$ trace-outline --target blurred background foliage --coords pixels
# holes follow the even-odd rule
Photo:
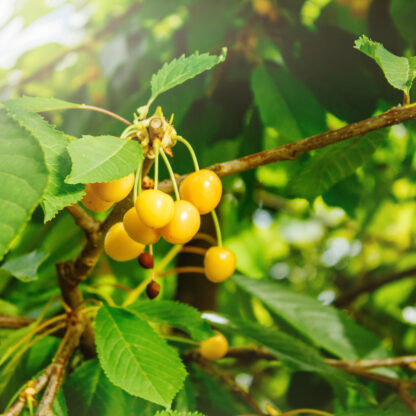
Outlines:
[[[352,47],[356,38],[364,33],[398,55],[415,55],[416,29],[416,2],[412,0],[173,0],[1,0],[0,5],[0,99],[28,95],[48,96],[105,107],[127,118],[148,98],[151,75],[166,61],[196,51],[218,53],[223,45],[230,50],[225,64],[161,96],[155,104],[161,105],[166,116],[174,115],[175,128],[194,145],[203,167],[286,143],[369,117],[400,103],[403,97],[387,84],[378,66]],[[225,192],[220,211],[225,243],[237,253],[239,272],[253,278],[274,281],[326,303],[340,305],[358,322],[379,336],[395,355],[414,353],[416,342],[415,271],[397,280],[393,274],[415,266],[416,174],[416,124],[411,122],[381,132],[368,143],[367,137],[301,156],[297,161],[281,162],[224,179]],[[40,208],[7,259],[37,249],[48,255],[29,284],[16,280],[5,269],[0,269],[0,312],[37,316],[47,300],[57,292],[54,262],[76,256],[83,238],[66,212],[44,226]],[[283,407],[326,407],[333,400],[332,391],[323,379],[262,362],[248,368],[230,367],[238,383],[251,389],[260,402],[266,398]],[[267,326],[280,325],[265,306],[241,291],[232,281],[213,289],[196,276],[164,279],[162,297],[183,299],[204,310],[209,309],[242,318],[249,317]],[[104,256],[83,288],[89,297],[122,299],[123,293],[106,283],[119,283],[133,288],[144,277],[134,262],[116,264]],[[70,135],[121,134],[121,123],[96,113],[75,110],[48,115],[51,121]],[[198,409],[214,415],[234,415],[245,410],[208,375],[196,371],[190,382],[198,392]],[[392,275],[392,282],[346,300],[341,298],[352,290]],[[175,149],[174,168],[180,174],[191,171],[191,160],[182,149]],[[375,395],[395,404],[386,391],[370,385]],[[201,262],[189,254],[178,262]],[[358,405],[362,399],[350,394],[351,406]],[[162,257],[167,247],[157,246],[157,257]],[[136,403],[144,415],[150,405]],[[237,335],[232,341],[236,345],[243,342]]]

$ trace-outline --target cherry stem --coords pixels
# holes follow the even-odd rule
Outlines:
[[[135,302],[140,295],[146,288],[147,285],[153,280],[153,276],[151,275],[141,282],[137,287],[132,290],[123,303],[121,307],[125,307]],[[151,270],[155,272],[155,276],[157,277],[157,271],[162,270],[173,260],[182,249],[183,245],[175,245],[169,250],[159,263],[157,267]]]
[[[189,253],[196,254],[205,255],[205,254],[207,250],[201,247],[191,246],[184,246],[181,251],[183,253]]]
[[[202,233],[198,232],[194,237],[193,240],[200,240],[205,241],[212,245],[218,244],[217,243],[217,242],[210,234]]]
[[[120,137],[121,138],[126,138],[131,134],[136,132],[137,130],[137,126],[135,125],[129,125],[122,133]]]
[[[112,117],[130,126],[132,123],[124,118],[108,110],[98,107],[90,105],[83,104],[78,107],[73,107],[76,108],[85,109],[94,111],[102,113]]]
[[[150,244],[149,247],[149,253],[152,257],[154,256],[153,245],[154,244]],[[153,281],[155,278],[155,272],[154,263],[152,268],[151,275],[151,280]]]
[[[219,222],[218,217],[215,210],[212,210],[211,213],[213,220],[216,232],[217,239],[217,243],[219,247],[222,247],[222,236]]]
[[[175,176],[170,163],[163,149],[164,148],[160,148],[160,153],[164,161],[169,173],[169,175],[171,179],[175,194],[176,198],[176,200],[179,200],[180,198],[177,184]]]
[[[205,274],[205,272],[203,267],[191,266],[186,266],[182,267],[179,267],[173,268],[164,272],[157,273],[157,277],[162,277],[173,274],[179,274],[192,273]]]
[[[192,158],[195,170],[196,171],[200,170],[197,158],[194,150],[191,144],[184,138],[180,136],[178,136],[177,135],[176,140],[184,144],[187,148]]]
[[[133,195],[134,199],[133,202],[134,204],[136,200],[139,193],[140,195],[142,188],[142,175],[143,163],[143,159],[141,159],[138,165],[138,167],[136,173],[135,181],[134,186]]]
[[[159,166],[159,153],[163,152],[164,151],[160,148],[160,144],[158,140],[155,140],[153,146],[154,147],[155,159],[154,179],[154,189],[157,190],[158,186]]]

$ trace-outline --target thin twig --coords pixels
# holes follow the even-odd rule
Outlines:
[[[334,305],[338,307],[344,307],[351,303],[359,296],[365,293],[372,292],[385,285],[406,278],[416,275],[416,267],[411,267],[411,268],[398,272],[389,274],[380,278],[375,278],[372,276],[366,276],[363,283],[357,287],[352,289],[351,291],[347,292],[340,296],[334,301]]]

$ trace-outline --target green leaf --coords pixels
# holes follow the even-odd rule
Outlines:
[[[181,412],[173,410],[166,410],[164,411],[160,411],[155,414],[155,416],[204,416],[204,415],[198,412]]]
[[[185,369],[176,351],[154,332],[148,323],[124,309],[102,306],[97,315],[96,328],[96,340],[98,355],[102,368],[112,383],[131,394],[164,406],[169,406],[177,392],[181,389],[186,375]]]
[[[141,318],[147,321],[151,321],[177,328],[189,333],[194,340],[202,340],[214,335],[214,333],[209,326],[206,321],[203,320],[199,311],[192,307],[182,303],[169,300],[163,300],[159,301],[145,301],[137,302],[129,306],[129,310]]]
[[[389,8],[392,19],[397,29],[400,33],[403,38],[408,42],[409,46],[413,44],[416,40],[416,26],[414,21],[414,17],[416,12],[416,2],[413,0],[391,0]]]
[[[316,197],[327,191],[335,184],[353,173],[370,158],[376,149],[385,138],[386,134],[384,130],[367,133],[365,136],[349,141],[342,142],[317,151],[312,158],[305,162],[300,168],[298,174],[294,177],[289,185],[292,194],[297,197],[302,197],[312,201]]]
[[[18,315],[19,311],[18,307],[17,307],[11,303],[2,299],[0,299],[0,314],[17,315]]]
[[[384,48],[382,44],[371,40],[364,35],[355,41],[355,48],[359,50],[376,61],[383,71],[387,80],[393,87],[403,91],[408,94],[411,88],[413,82],[416,76],[416,57],[411,57],[409,58],[396,56]]]
[[[29,253],[20,255],[6,261],[0,268],[8,272],[13,276],[22,281],[27,282],[32,281],[37,279],[37,271],[40,266],[43,262],[49,255],[43,252],[35,250]]]
[[[270,281],[250,279],[242,276],[234,276],[233,280],[245,291],[259,298],[278,316],[320,347],[343,359],[354,360],[375,356],[386,356],[387,352],[381,347],[379,339],[351,319],[342,311],[330,306],[324,306],[319,301],[302,294],[295,293],[283,285]]]
[[[81,104],[77,104],[54,98],[50,97],[40,97],[24,96],[19,98],[8,100],[6,103],[12,105],[31,112],[45,112],[55,110],[73,109],[77,108],[81,108],[84,106]]]
[[[53,403],[52,407],[52,411],[54,416],[68,416],[68,412],[67,405],[64,394],[63,394],[62,390],[63,389],[59,390],[57,395]]]
[[[44,222],[46,222],[54,218],[56,214],[66,206],[76,203],[81,199],[85,188],[81,185],[76,185],[65,183],[65,179],[71,169],[71,161],[67,149],[68,144],[70,141],[64,133],[55,129],[52,125],[48,124],[42,117],[21,107],[25,105],[26,101],[16,100],[12,100],[4,103],[10,115],[22,126],[28,130],[39,142],[44,152],[49,175],[48,185],[45,192],[42,204],[45,214]]]
[[[0,261],[8,250],[15,239],[20,234],[35,208],[40,202],[48,180],[48,174],[42,149],[34,137],[26,130],[21,127],[0,108],[0,196],[0,210],[1,214],[0,223]]]
[[[68,381],[64,386],[64,389],[68,404],[70,415],[85,416],[111,416],[124,413],[123,410],[126,406],[125,399],[125,395],[122,390],[110,382],[103,372],[97,359],[93,359],[85,362],[72,373]]]
[[[253,91],[255,102],[259,110],[262,121],[265,127],[273,127],[279,135],[278,140],[278,144],[284,144],[319,133],[326,130],[326,125],[325,112],[323,107],[308,89],[303,84],[287,71],[282,69],[273,70],[264,66],[261,66],[254,69],[251,76],[251,87]]]
[[[189,80],[206,71],[225,60],[227,51],[224,47],[219,56],[211,55],[208,53],[201,54],[196,53],[188,57],[184,55],[165,64],[157,73],[153,75],[151,82],[151,90],[152,92],[150,101],[153,101],[157,96],[166,91]]]
[[[83,138],[69,143],[68,150],[73,164],[71,174],[67,177],[66,182],[71,183],[84,183],[107,182],[124,177],[136,170],[140,159],[144,156],[140,144],[136,141],[109,136],[84,136]]]

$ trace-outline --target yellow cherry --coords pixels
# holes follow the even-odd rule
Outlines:
[[[145,225],[138,215],[135,207],[131,207],[125,214],[123,220],[124,227],[128,235],[134,240],[140,243],[147,245],[155,244],[160,238],[160,233],[158,230],[149,227]]]
[[[86,187],[86,193],[83,197],[81,201],[85,207],[95,212],[103,212],[109,209],[113,204],[114,203],[105,201],[98,197],[92,188],[92,184],[87,184]]]
[[[167,241],[173,244],[185,244],[193,238],[200,228],[200,216],[198,211],[194,205],[187,201],[181,200],[174,201],[174,215],[170,222],[160,230],[162,237]]]
[[[170,222],[174,214],[174,203],[171,196],[159,190],[146,190],[140,193],[135,202],[135,207],[140,218],[146,226],[157,229],[163,227]]]
[[[104,249],[107,255],[113,259],[119,261],[126,261],[131,260],[138,257],[145,249],[145,245],[137,242],[130,238],[125,229],[122,222],[118,222],[113,225],[108,231],[105,237],[104,244]]]
[[[215,209],[221,200],[222,192],[222,184],[220,179],[216,173],[207,169],[202,169],[192,173],[183,180],[180,185],[180,198],[191,202],[196,207],[201,215],[205,214]]]
[[[202,357],[208,360],[217,360],[224,357],[228,351],[228,342],[226,338],[220,332],[218,334],[208,339],[201,342],[199,350]]]
[[[122,200],[129,194],[132,189],[134,185],[135,177],[134,172],[124,177],[110,182],[96,183],[92,184],[93,189],[96,195],[105,201],[112,202],[117,202]]]
[[[221,282],[227,279],[234,273],[236,266],[236,259],[235,254],[230,250],[222,247],[214,246],[208,249],[205,255],[204,260],[204,264],[205,274],[208,280],[212,282],[217,283]]]

